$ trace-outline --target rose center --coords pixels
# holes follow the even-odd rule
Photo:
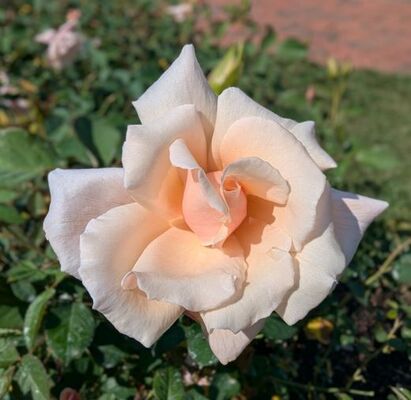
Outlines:
[[[190,228],[200,239],[203,244],[209,246],[214,246],[221,245],[228,236],[239,226],[246,216],[247,212],[247,198],[240,185],[235,179],[229,178],[223,182],[221,181],[222,175],[221,171],[206,173],[210,185],[209,191],[199,182],[198,174],[188,172],[184,194],[182,208],[185,221]],[[217,200],[221,200],[222,204],[225,205],[226,211],[224,212],[216,208],[211,200],[212,196],[217,196]]]

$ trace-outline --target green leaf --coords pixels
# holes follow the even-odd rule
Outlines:
[[[136,394],[136,389],[122,386],[117,382],[115,378],[111,377],[104,382],[101,388],[104,394],[98,398],[101,400],[127,400]]]
[[[17,264],[7,271],[6,276],[7,274],[7,281],[10,283],[17,282],[22,280],[30,282],[36,282],[45,279],[49,274],[51,270],[42,270],[32,262],[27,260],[24,260]]]
[[[216,374],[212,382],[211,387],[211,398],[214,400],[221,400],[230,399],[239,394],[241,389],[240,383],[237,380],[227,373],[219,373],[221,374]]]
[[[92,134],[93,142],[104,165],[106,166],[110,165],[114,158],[119,147],[121,139],[121,135],[117,128],[115,128],[110,120],[106,119],[95,119],[92,123]]]
[[[17,380],[22,391],[25,394],[31,393],[33,400],[48,400],[51,398],[50,393],[50,389],[52,385],[51,381],[43,365],[39,359],[32,355],[28,354],[23,357],[22,362],[17,374]]]
[[[23,325],[23,320],[19,312],[18,307],[4,305],[0,305],[0,329],[20,329]]]
[[[18,299],[28,303],[31,303],[36,297],[36,291],[34,287],[30,282],[26,281],[21,281],[10,284],[13,293]]]
[[[30,197],[30,199],[28,205],[28,209],[32,217],[40,217],[44,216],[47,212],[47,206],[45,201],[45,197],[43,195],[40,191],[35,191]]]
[[[187,340],[187,344],[188,352],[190,356],[197,365],[201,368],[207,366],[212,365],[217,363],[217,359],[212,352],[209,346],[208,342],[204,336],[200,326],[197,324],[193,324],[184,328]]]
[[[393,387],[391,386],[390,388],[392,391],[396,396],[398,400],[411,400],[411,392],[410,390],[403,387]]]
[[[90,118],[82,116],[78,118],[74,121],[74,129],[76,136],[79,140],[93,155],[97,155],[98,151],[95,145],[93,140],[92,129],[92,123]]]
[[[180,372],[176,369],[172,367],[168,367],[163,369],[156,371],[153,381],[153,387],[155,398],[159,400],[177,400],[184,399],[185,395],[184,391],[184,387],[182,381]]]
[[[9,128],[0,131],[0,187],[11,187],[44,174],[49,169],[55,167],[56,163],[54,153],[49,145],[42,140],[29,134],[24,130],[17,128]]]
[[[102,353],[103,357],[103,364],[105,368],[112,368],[121,363],[128,357],[128,354],[117,347],[113,345],[102,345],[98,347],[99,351]]]
[[[266,321],[263,331],[264,336],[272,340],[286,340],[294,336],[298,329],[297,327],[288,325],[275,315],[271,315]]]
[[[55,146],[57,152],[62,159],[72,159],[86,166],[98,167],[98,162],[96,158],[92,152],[81,142],[79,138],[73,135],[66,137],[57,143]]]
[[[343,393],[335,393],[334,396],[339,400],[353,400],[353,398],[347,394]]]
[[[268,27],[268,30],[264,35],[261,41],[260,50],[261,51],[265,52],[276,43],[277,36],[275,31],[271,28],[273,27]]]
[[[197,391],[196,389],[192,388],[187,392],[186,399],[187,400],[208,400],[208,397],[205,396]]]
[[[405,340],[411,341],[411,321],[406,321],[405,325],[401,328],[401,337]]]
[[[13,364],[14,363],[19,359],[19,354],[16,349],[14,345],[8,340],[2,339],[0,339],[0,368],[6,368]]]
[[[396,156],[393,152],[388,146],[378,145],[373,145],[375,146],[363,148],[358,150],[355,156],[357,161],[369,167],[379,171],[385,172],[389,170],[393,170],[399,166],[400,162]]]
[[[393,270],[393,275],[396,280],[400,283],[405,284],[411,284],[411,254],[404,254],[395,264]]]
[[[380,343],[382,343],[386,342],[389,338],[387,333],[383,327],[379,324],[377,324],[373,330],[375,340]]]
[[[7,393],[10,387],[13,378],[15,367],[11,367],[7,369],[0,369],[0,399],[2,399]]]
[[[18,197],[19,193],[16,191],[5,189],[0,189],[0,203],[8,203],[14,200]]]
[[[73,303],[75,304],[61,306],[53,310],[52,314],[54,318],[54,326],[46,330],[47,336],[47,342],[54,356],[62,361],[65,365],[69,364],[71,360],[78,358],[90,344],[94,335],[95,324],[92,313],[87,306],[81,303]]]
[[[303,43],[295,39],[291,38],[285,40],[278,46],[276,54],[279,58],[282,58],[288,61],[295,61],[305,59],[307,55],[307,46]]]
[[[54,296],[56,290],[49,288],[39,295],[30,305],[27,310],[24,321],[24,328],[23,332],[26,345],[29,351],[34,347],[35,341],[43,319],[47,305],[48,301]]]
[[[0,222],[3,222],[9,224],[19,224],[25,221],[24,220],[24,219],[14,207],[9,206],[2,204],[0,204]]]

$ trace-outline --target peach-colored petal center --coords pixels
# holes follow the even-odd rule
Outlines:
[[[239,226],[246,216],[247,212],[247,198],[240,185],[233,179],[228,179],[222,184],[221,182],[222,172],[218,171],[207,173],[207,177],[213,187],[222,197],[228,207],[229,212],[226,216],[221,212],[210,206],[206,195],[203,191],[198,179],[198,174],[188,171],[182,206],[184,218],[187,224],[205,245],[215,245],[220,244]]]

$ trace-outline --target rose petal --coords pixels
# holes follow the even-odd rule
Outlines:
[[[202,192],[210,207],[211,207],[223,214],[228,214],[228,209],[223,199],[210,182],[204,170],[197,162],[195,156],[191,153],[184,140],[178,139],[171,144],[169,149],[170,157],[170,161],[173,166],[191,171],[193,171],[193,174],[188,175],[186,179],[195,179],[200,184]]]
[[[276,311],[277,311],[287,324],[291,325],[295,323],[306,316],[308,312],[323,301],[336,285],[338,276],[344,269],[346,265],[345,257],[336,239],[332,221],[322,234],[305,245],[301,252],[297,253],[296,256],[298,263],[295,268],[295,284]]]
[[[148,300],[144,293],[137,289],[133,290],[124,290],[121,286],[123,276],[131,269],[146,246],[168,228],[167,224],[135,202],[127,205],[114,208],[97,218],[90,221],[80,239],[81,265],[79,272],[84,285],[93,299],[93,307],[104,314],[109,321],[121,332],[137,340],[147,347],[152,345],[174,322],[184,310],[176,305],[158,301]]]
[[[252,116],[274,121],[278,123],[293,134],[305,147],[311,157],[321,169],[335,168],[335,163],[332,159],[319,145],[315,138],[315,135],[311,121],[305,122],[300,124],[290,119],[283,118],[263,107],[249,97],[238,88],[228,88],[218,96],[217,113],[215,124],[215,129],[212,140],[212,156],[210,162],[211,166],[215,169],[221,169],[220,148],[221,143],[230,126],[239,119]]]
[[[49,174],[48,178],[51,196],[51,201],[49,211],[44,221],[44,228],[46,236],[58,257],[62,270],[78,278],[78,269],[80,265],[79,238],[84,229],[89,221],[113,207],[132,202],[131,198],[123,186],[123,168],[102,168],[96,169],[66,170],[56,169]]]
[[[135,108],[142,123],[145,124],[162,116],[178,106],[186,104],[193,104],[200,113],[202,121],[207,137],[211,137],[214,125],[217,99],[215,95],[209,86],[196,58],[194,48],[191,44],[184,46],[180,55],[155,83],[137,100],[133,102]]]
[[[235,360],[242,352],[246,347],[264,327],[265,319],[258,321],[253,325],[235,334],[229,330],[216,329],[213,332],[209,334],[208,338],[211,349],[215,355],[223,365]]]
[[[279,304],[294,284],[294,259],[289,253],[291,245],[291,240],[274,226],[268,225],[257,220],[246,220],[235,233],[239,240],[246,254],[246,261],[248,265],[246,281],[241,298],[237,301],[217,309],[200,313],[208,332],[218,329],[228,329],[236,333],[252,325],[262,318],[268,317]]]
[[[275,220],[274,215],[274,208],[275,204],[273,202],[251,195],[247,195],[247,215],[252,218],[257,219],[264,222],[268,224],[272,224]]]
[[[159,119],[143,125],[134,125],[128,126],[127,137],[123,147],[123,154],[122,158],[125,174],[125,186],[139,203],[164,215],[171,219],[181,216],[181,205],[183,189],[182,182],[176,169],[172,167],[169,158],[169,146],[178,138],[183,138],[199,165],[205,168],[207,160],[207,153],[204,133],[199,116],[193,105],[184,105],[173,109]]]
[[[190,228],[200,239],[204,246],[215,245],[220,245],[242,221],[246,213],[246,197],[239,186],[234,190],[223,190],[221,195],[221,172],[214,172],[206,174],[203,169],[199,166],[182,139],[177,139],[170,147],[170,159],[172,164],[177,167],[188,170],[186,176],[184,193],[182,205],[183,216],[185,221]]]
[[[233,162],[225,167],[222,178],[223,181],[231,177],[236,179],[241,185],[247,194],[251,194],[276,203],[279,204],[284,204],[287,202],[288,196],[290,190],[287,182],[276,169],[271,166],[268,162],[264,161],[257,157],[246,157]]]
[[[332,206],[332,211],[336,237],[346,257],[346,265],[350,262],[354,254],[365,231],[371,222],[388,207],[388,203],[384,201],[379,200],[347,192],[340,191],[333,189],[331,190]]]
[[[289,129],[296,124],[294,121],[282,118],[263,107],[249,97],[239,89],[234,87],[230,87],[222,92],[218,97],[217,104],[217,111],[214,131],[211,144],[211,148],[210,167],[214,169],[222,169],[222,164],[221,159],[220,148],[223,138],[232,124],[239,119],[247,117],[253,116],[276,121]]]
[[[258,157],[270,163],[282,176],[288,183],[290,190],[287,203],[284,207],[274,207],[275,224],[283,229],[293,240],[294,247],[297,251],[301,249],[304,242],[310,235],[318,218],[317,211],[317,205],[326,185],[326,179],[324,175],[310,157],[300,142],[288,131],[276,122],[254,117],[247,117],[239,120],[232,124],[222,141],[220,147],[221,160],[224,166],[244,157]]]
[[[212,248],[202,246],[198,238],[192,232],[175,228],[171,228],[148,245],[132,270],[136,273],[139,288],[145,292],[150,299],[164,300],[181,306],[190,311],[197,311],[213,308],[225,303],[237,295],[243,284],[246,266],[242,254],[241,248],[234,238],[229,238],[222,249]]]
[[[323,171],[337,167],[336,163],[328,153],[321,147],[316,138],[315,131],[315,123],[312,121],[304,121],[306,122],[299,123],[290,129],[291,133],[302,143],[311,157],[319,167]]]

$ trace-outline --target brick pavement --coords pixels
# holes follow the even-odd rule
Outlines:
[[[252,0],[252,18],[262,24],[269,24],[274,27],[280,38],[289,37],[295,37],[309,44],[311,59],[319,62],[323,62],[332,56],[339,60],[350,61],[355,67],[373,69],[389,72],[411,73],[411,0]],[[205,0],[217,7],[227,4],[235,4],[238,0]]]

